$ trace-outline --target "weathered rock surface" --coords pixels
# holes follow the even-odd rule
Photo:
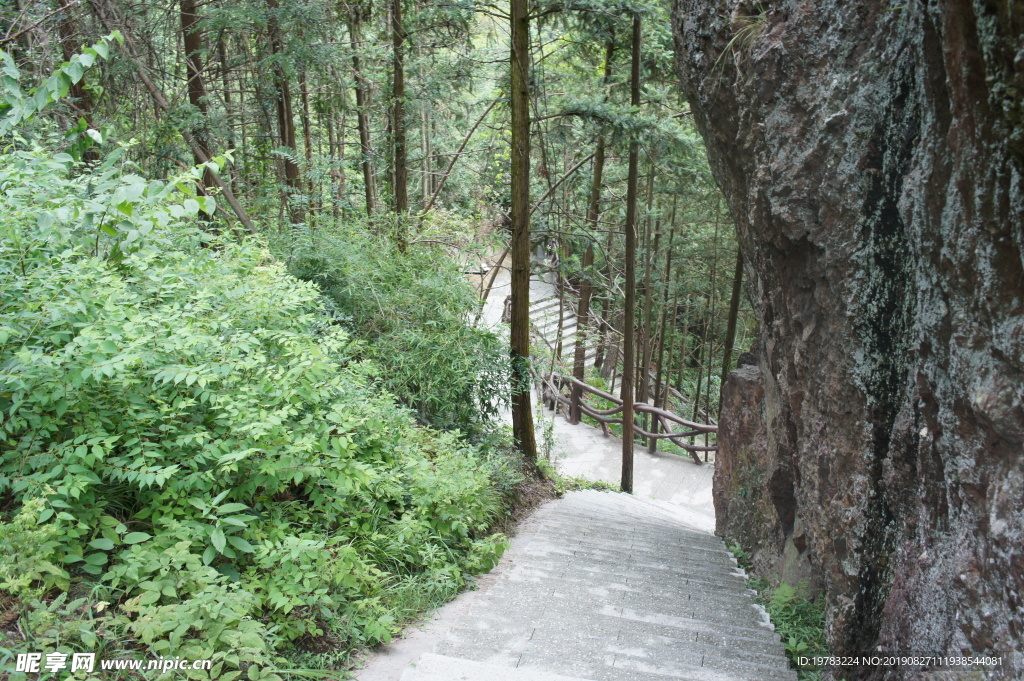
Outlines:
[[[990,653],[1003,655],[1003,669],[992,678],[1020,678],[1024,667],[1024,254],[1024,3],[958,0],[898,3],[780,0],[759,3],[713,0],[673,0],[678,68],[718,181],[727,196],[743,248],[748,286],[761,326],[755,351],[758,367],[735,372],[726,385],[716,490],[720,533],[746,540],[759,567],[792,577],[808,573],[825,592],[829,605],[828,635],[834,654],[881,650],[914,653]],[[857,671],[846,678],[926,678],[913,669],[876,668]],[[747,488],[749,503],[734,494]]]

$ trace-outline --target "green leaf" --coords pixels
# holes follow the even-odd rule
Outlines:
[[[39,517],[37,521],[38,524],[42,524],[51,518],[54,514],[54,510],[51,508],[47,508],[40,512]]]
[[[145,591],[140,598],[139,603],[141,605],[150,605],[155,603],[160,600],[162,594],[158,591]]]
[[[83,76],[85,71],[85,66],[80,59],[72,59],[67,65],[64,70],[71,79],[73,83],[79,82]]]
[[[95,549],[104,550],[108,551],[114,549],[114,542],[109,539],[101,538],[90,541],[88,545]]]
[[[146,541],[152,538],[152,535],[144,532],[132,532],[125,535],[123,538],[124,544],[134,544]]]
[[[255,551],[254,547],[245,539],[234,535],[227,537],[228,542],[235,548],[244,553],[254,553]]]
[[[223,531],[219,528],[215,528],[211,534],[211,540],[212,544],[218,552],[223,553],[226,545],[226,539]]]
[[[94,553],[85,557],[85,561],[87,564],[99,566],[105,565],[108,561],[108,555],[105,553]]]

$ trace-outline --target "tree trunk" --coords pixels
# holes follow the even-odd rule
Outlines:
[[[728,315],[727,326],[723,355],[721,381],[723,386],[730,370],[734,345],[741,291],[743,269],[742,252],[737,246],[737,253]],[[720,389],[719,410],[721,409],[722,400]]]
[[[636,222],[637,205],[639,142],[635,138],[630,142],[627,187],[625,237],[625,281],[623,372],[620,395],[623,404],[621,490],[628,493],[633,491],[633,377],[635,294]],[[633,18],[631,74],[631,104],[635,108],[640,106],[640,65],[641,21],[637,13]]]
[[[672,249],[674,239],[675,227],[673,222],[670,232],[666,249],[666,262],[663,280],[664,284],[661,307],[662,311],[658,335],[657,365],[654,385],[653,406],[664,409],[664,401],[662,397],[662,384],[664,353],[667,330],[668,299],[671,279]],[[652,453],[656,451],[658,441],[652,438],[648,444],[648,450]],[[655,419],[652,424],[651,433],[657,433],[659,421]]]
[[[293,154],[298,153],[290,86],[281,59],[284,41],[276,12],[279,7],[278,0],[265,0],[270,13],[268,28],[270,45],[273,62],[271,69],[273,76],[276,110],[280,144],[290,150],[283,163],[286,187],[284,198],[289,207],[291,222],[303,222],[304,212],[292,199],[292,195],[300,193],[301,187],[299,167],[294,161]]]
[[[189,103],[198,110],[203,121],[193,135],[198,149],[193,150],[194,161],[198,165],[211,157],[207,119],[207,104],[205,87],[203,82],[201,54],[202,46],[202,35],[199,26],[199,18],[196,14],[196,0],[180,0],[180,19],[183,37],[187,78],[187,92]],[[214,184],[208,168],[204,173],[202,183],[204,189]]]
[[[170,103],[149,77],[146,69],[139,58],[135,43],[127,26],[118,14],[116,6],[108,7],[103,4],[103,0],[88,0],[94,13],[108,32],[119,29],[125,39],[125,51],[129,59],[135,67],[139,77],[151,95],[157,108],[165,112],[170,111]],[[256,227],[230,190],[217,173],[211,172],[214,184],[219,187],[225,199],[241,223],[252,233],[257,233]],[[194,152],[202,156],[202,149],[190,131],[183,130],[181,135]],[[208,157],[200,159],[203,163],[210,161]]]
[[[527,0],[510,0],[511,30],[511,52],[510,56],[511,86],[511,214],[512,239],[511,310],[512,407],[513,435],[517,446],[527,460],[534,461],[537,456],[530,396],[531,392],[529,333],[530,213],[529,188],[530,160],[529,24]]]
[[[58,31],[62,54],[65,61],[69,61],[72,57],[78,53],[79,43],[75,20],[73,16],[71,7],[66,7],[61,11],[58,21]],[[74,105],[79,114],[84,118],[89,126],[93,128],[92,115],[92,102],[88,91],[84,86],[86,81],[80,80],[70,86],[69,95],[74,101]],[[90,150],[97,160],[98,156],[94,150]],[[58,7],[65,4],[57,0]]]
[[[432,177],[433,173],[431,137],[431,124],[430,111],[428,105],[423,105],[421,113],[421,139],[423,160],[421,184],[422,188],[422,204],[424,213],[427,209],[427,206],[433,192],[433,188]]]
[[[371,218],[376,208],[376,196],[374,180],[374,171],[372,163],[372,146],[367,111],[369,104],[365,81],[362,75],[360,60],[358,51],[360,39],[360,23],[358,18],[352,18],[349,23],[349,31],[352,50],[352,57],[357,116],[357,124],[362,154],[362,166],[364,179],[365,207],[367,216]]]
[[[580,381],[584,381],[585,369],[585,358],[590,301],[593,287],[591,279],[593,274],[590,270],[594,260],[593,243],[589,240],[582,262],[574,355],[573,376]],[[601,190],[605,157],[604,140],[603,136],[598,136],[594,159],[594,169],[587,215],[587,220],[592,230],[596,228],[599,215]],[[582,399],[582,389],[578,386],[573,386],[571,394],[571,407],[570,420],[574,425],[580,422],[580,403]],[[606,78],[609,68],[608,61],[606,60]]]
[[[404,82],[404,44],[406,35],[402,17],[402,0],[392,0],[391,14],[392,26],[393,66],[392,110],[393,150],[394,174],[394,203],[396,213],[403,217],[408,211],[407,166],[406,140],[404,114],[405,87]],[[405,236],[399,233],[398,242],[400,250],[405,250]]]
[[[307,167],[310,167],[312,160],[312,140],[310,116],[308,86],[307,75],[304,69],[300,75],[300,81],[301,121],[303,131],[305,158],[307,163]],[[314,189],[312,178],[307,181],[307,193],[312,197]]]

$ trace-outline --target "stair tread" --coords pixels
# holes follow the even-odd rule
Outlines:
[[[591,681],[642,681],[677,680],[736,681],[755,678],[767,681],[795,680],[778,637],[720,538],[689,525],[685,513],[630,495],[591,491],[569,493],[533,532],[530,542],[518,551],[494,584],[476,598],[469,612],[436,649],[439,654],[514,670],[529,670],[540,681],[550,674]],[[491,676],[466,676],[481,681],[499,681],[507,677],[489,672]],[[402,681],[433,681],[434,677],[422,676]]]

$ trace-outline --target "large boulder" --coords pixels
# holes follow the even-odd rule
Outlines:
[[[1024,298],[1024,3],[951,0],[887,4],[823,0],[742,1],[673,0],[678,69],[715,173],[735,219],[759,326],[755,368],[735,373],[724,386],[721,463],[715,479],[720,533],[749,543],[761,565],[790,580],[803,575],[822,588],[828,603],[828,638],[835,654],[881,650],[933,654],[992,653],[1004,657],[995,679],[1024,676]],[[855,671],[846,678],[917,678],[913,668],[874,667]],[[760,483],[746,511],[735,495]]]

